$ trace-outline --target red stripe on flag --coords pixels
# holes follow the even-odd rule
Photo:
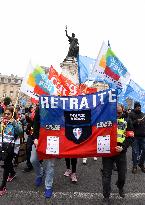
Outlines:
[[[40,88],[37,84],[34,89],[34,93],[36,93],[40,95],[45,94],[43,95],[48,95],[47,91],[46,93],[42,88]]]
[[[31,98],[31,102],[35,104],[36,104],[40,101],[35,99],[36,98]]]
[[[105,70],[105,74],[109,76],[115,80],[118,81],[120,77],[120,76],[116,74],[107,66],[106,66]]]

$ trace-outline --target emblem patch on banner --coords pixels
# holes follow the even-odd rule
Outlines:
[[[73,131],[73,133],[76,139],[78,140],[82,134],[82,128],[74,128]]]
[[[65,136],[70,140],[77,144],[79,144],[83,142],[89,138],[90,137],[92,133],[91,118],[91,110],[83,110],[79,111],[66,111],[64,112],[65,124]]]

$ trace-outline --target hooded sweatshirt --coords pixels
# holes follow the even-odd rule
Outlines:
[[[132,120],[134,131],[135,138],[136,137],[145,137],[145,115],[144,113],[140,111],[141,112],[137,112],[135,109],[129,114],[129,118]],[[142,121],[140,122],[138,122],[138,119],[142,119]]]

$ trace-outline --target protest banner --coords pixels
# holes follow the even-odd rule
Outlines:
[[[39,66],[37,66],[34,68],[31,63],[29,63],[27,71],[24,78],[20,90],[21,88],[21,91],[36,101],[40,100],[39,99],[39,96],[43,94],[55,94],[56,92],[55,87],[52,83],[48,78],[46,74],[45,73],[44,69]]]
[[[74,84],[71,80],[61,74],[58,73],[53,67],[52,65],[49,70],[48,78],[49,78],[56,88],[57,90],[57,95],[64,96],[74,96],[84,94],[94,93],[97,92],[97,88],[93,88],[89,87],[85,84],[83,83],[78,85]]]
[[[105,82],[105,79],[101,79],[103,78],[101,77],[100,76],[95,74],[94,76],[94,73],[91,71],[93,71],[96,60],[96,59],[91,58],[86,56],[79,55],[77,61],[78,59],[78,68],[79,78],[80,84],[83,83],[87,82],[85,81],[90,81]]]
[[[127,85],[126,92],[121,94],[122,95],[119,95],[118,99],[119,103],[124,104],[122,105],[126,105],[126,99],[129,98],[133,100],[134,102],[136,101],[140,102],[142,108],[142,112],[145,112],[145,90],[142,88],[136,83],[131,79],[129,83],[129,85]]]
[[[57,95],[64,96],[78,95],[79,93],[79,86],[75,84],[70,80],[66,77],[61,74],[58,73],[53,67],[52,65],[49,70],[49,72],[48,77],[57,89]]]
[[[115,149],[117,142],[117,119],[116,108],[117,104],[116,99],[116,91],[109,89],[104,91],[92,94],[76,96],[41,96],[39,101],[40,111],[40,131],[38,147],[37,151],[40,159],[45,159],[53,157],[58,157],[62,158],[67,157],[75,157],[79,158],[82,157],[105,156],[111,156],[116,154]]]
[[[130,79],[130,74],[119,59],[114,53],[109,46],[107,46],[103,41],[103,43],[98,56],[93,70],[92,69],[92,73],[94,76],[97,75],[102,78],[105,82],[112,83],[112,88],[114,88],[122,91],[125,92],[126,88],[126,87],[129,83]]]

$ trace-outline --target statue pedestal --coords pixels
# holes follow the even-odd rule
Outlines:
[[[60,65],[62,69],[62,75],[63,75],[69,79],[75,84],[79,84],[79,80],[78,69],[78,64],[76,60],[76,58],[73,58],[69,57],[63,61]]]

